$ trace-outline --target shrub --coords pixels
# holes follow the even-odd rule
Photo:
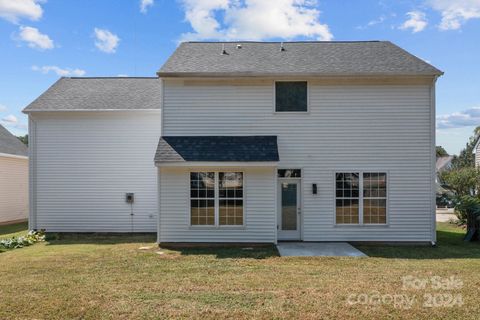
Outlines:
[[[27,235],[18,237],[13,237],[9,239],[0,240],[0,249],[10,249],[21,248],[27,246],[29,246],[37,242],[44,241],[45,239],[45,234],[43,230],[39,231],[35,231],[31,230],[33,231],[29,231]]]

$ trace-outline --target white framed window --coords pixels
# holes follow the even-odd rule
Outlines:
[[[387,172],[335,172],[335,223],[339,225],[350,224],[356,225],[361,224],[367,225],[376,224],[387,224]]]
[[[308,112],[308,85],[307,81],[274,81],[274,105],[276,113],[304,113]]]
[[[244,226],[244,176],[243,172],[234,171],[216,172],[213,171],[209,172],[190,172],[190,224],[194,226]]]

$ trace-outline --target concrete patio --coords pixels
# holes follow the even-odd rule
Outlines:
[[[277,244],[277,248],[281,256],[297,256],[313,257],[317,256],[322,257],[335,257],[339,256],[358,257],[367,257],[364,253],[355,248],[349,244],[345,242],[280,242]]]

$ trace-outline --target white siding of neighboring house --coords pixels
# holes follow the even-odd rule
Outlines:
[[[160,188],[161,192],[160,205],[160,219],[159,242],[263,242],[272,243],[276,241],[275,192],[276,188],[275,171],[273,167],[267,168],[252,167],[248,168],[236,168],[244,172],[244,227],[224,227],[190,226],[190,172],[188,168],[160,168]],[[209,171],[213,168],[199,168],[192,170]],[[216,171],[222,168],[215,168]],[[225,168],[231,171],[232,168]]]
[[[157,171],[154,165],[154,156],[160,133],[161,120],[159,111],[113,111],[111,112],[67,112],[45,113],[39,112],[30,117],[31,157],[34,164],[32,168],[31,185],[34,195],[32,208],[34,212],[30,227],[55,232],[156,232],[158,203],[157,198]],[[133,205],[133,224],[130,205],[125,202],[125,195],[128,191],[135,193],[135,201]]]
[[[475,165],[477,168],[480,167],[480,143],[477,143],[475,153]]]
[[[298,114],[274,114],[274,92],[273,81],[211,83],[194,81],[165,80],[164,103],[163,135],[278,135],[280,168],[303,168],[303,241],[430,241],[435,239],[433,222],[434,198],[433,187],[434,175],[433,94],[433,89],[431,84],[401,85],[331,85],[309,82],[309,112]],[[336,226],[334,211],[334,172],[339,171],[386,171],[388,175],[388,226]],[[188,182],[170,174],[162,175],[161,196],[162,208],[168,212],[169,219],[164,221],[162,228],[170,239],[181,241],[195,241],[206,240],[238,241],[257,240],[246,233],[227,233],[215,231],[202,233],[184,227],[189,214],[185,207],[188,199]],[[312,195],[312,183],[318,184],[318,195]],[[272,215],[265,211],[268,206],[266,202],[259,214]]]
[[[14,221],[25,220],[28,218],[28,159],[14,156],[0,156],[0,224]]]

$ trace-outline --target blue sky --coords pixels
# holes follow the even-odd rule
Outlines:
[[[420,0],[416,1],[356,0],[170,0],[0,0],[0,122],[15,134],[26,134],[27,119],[20,111],[61,76],[153,76],[181,40],[390,40],[444,71],[445,75],[437,81],[437,145],[442,145],[451,153],[457,153],[464,146],[474,127],[480,124],[480,83],[477,78],[480,71],[480,0]]]

